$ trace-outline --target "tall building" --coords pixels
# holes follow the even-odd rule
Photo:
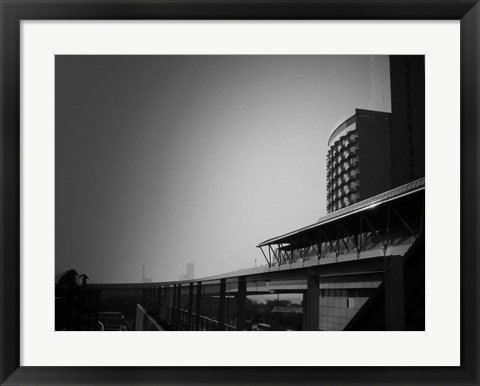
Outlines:
[[[410,56],[396,55],[390,57],[391,98],[392,102],[392,125],[391,129],[392,135],[391,147],[392,155],[392,182],[395,187],[425,176],[425,75],[424,56]]]
[[[391,172],[390,136],[391,114],[387,113],[367,110],[356,109],[355,114],[336,127],[329,138],[329,150],[327,156],[327,211],[332,212],[390,189],[392,185]]]
[[[152,282],[152,279],[145,276],[145,265],[142,265],[142,278],[141,282],[144,283],[148,283]]]
[[[380,89],[372,93],[370,105],[389,112],[357,109],[353,115],[337,124],[333,129],[328,142],[329,149],[327,155],[327,211],[331,212],[425,176],[425,101],[424,56],[390,56],[388,60],[384,57],[372,60],[372,73],[378,73],[377,81],[372,81],[372,89]],[[385,80],[387,73],[390,80],[389,84]],[[385,96],[390,92],[391,98]]]
[[[193,279],[194,277],[194,263],[187,263],[186,270],[186,279]]]
[[[194,278],[194,263],[187,263],[186,268],[186,273],[179,276],[179,280],[189,280]]]

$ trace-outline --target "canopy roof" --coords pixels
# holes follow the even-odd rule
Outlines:
[[[256,246],[260,247],[277,244],[288,244],[295,241],[300,237],[307,236],[330,223],[351,217],[355,217],[354,215],[374,208],[379,209],[387,203],[395,201],[405,201],[409,198],[413,198],[418,192],[424,192],[425,186],[425,178],[421,178],[375,196],[328,214],[320,219],[315,223],[288,233],[263,241]]]

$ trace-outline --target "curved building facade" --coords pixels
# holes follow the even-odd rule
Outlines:
[[[386,94],[391,93],[391,105],[376,103],[378,107],[388,109],[392,113],[370,110],[356,109],[355,114],[334,127],[328,142],[327,167],[327,211],[332,212],[425,176],[425,101],[424,56],[415,56],[391,55],[386,63],[387,58],[377,58],[382,68],[390,70],[390,87],[385,86],[388,82],[387,72],[380,77],[382,85],[373,87],[383,92],[381,100],[387,101]]]
[[[336,127],[328,140],[329,150],[327,154],[327,211],[331,212],[357,202],[359,199],[358,191],[359,185],[359,165],[358,142],[358,132],[356,126],[356,115],[354,115]]]
[[[390,113],[380,112],[368,110],[356,109],[355,114],[334,128],[328,142],[329,148],[327,155],[327,212],[333,212],[392,188],[391,137],[391,128]]]

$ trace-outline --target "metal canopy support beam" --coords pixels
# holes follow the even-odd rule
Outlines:
[[[317,249],[317,248],[316,244],[311,242],[311,239],[307,236],[309,235],[305,235],[306,238],[309,245],[311,245],[312,248],[316,254],[318,259],[320,258],[320,249]]]
[[[288,260],[290,264],[293,263],[294,263],[293,253],[288,253],[294,250],[293,249],[294,246],[291,242],[288,246],[290,249],[290,251],[285,250],[285,255]]]
[[[345,240],[345,237],[342,237],[341,239],[347,251],[347,253],[350,253],[350,248],[349,250],[348,244]],[[349,240],[349,237],[346,238]],[[347,235],[348,237],[348,234]]]
[[[278,264],[281,265],[281,263],[275,251],[271,246],[269,243],[269,248],[270,250],[273,254]]]
[[[298,256],[300,256],[300,259],[301,257],[304,262],[304,259],[301,248],[293,241],[291,243],[294,247],[295,250],[299,252],[298,253],[297,259],[298,261]],[[294,257],[292,260],[295,261]],[[293,258],[293,253],[292,256]]]
[[[416,240],[417,238],[417,236],[408,224],[402,217],[398,211],[392,206],[394,205],[390,205],[391,208],[396,215],[400,220],[402,223],[412,235],[413,235]]]
[[[282,244],[278,244],[277,249],[277,251],[280,262],[286,263],[285,256],[284,258],[282,249],[283,245]]]
[[[321,233],[319,230],[318,235],[318,259],[320,260],[322,256],[322,244]]]
[[[219,326],[218,326],[220,330],[224,330],[225,326],[225,312],[226,306],[225,308],[226,296],[226,279],[224,278],[220,280],[220,288],[219,301],[219,305],[218,318]]]
[[[202,305],[202,282],[198,282],[196,287],[196,305],[195,312],[196,316],[195,325],[195,330],[200,330],[201,321]]]
[[[375,235],[382,245],[386,248],[386,244],[385,243],[373,226],[371,224],[367,217],[364,214],[363,216],[365,221],[370,228],[372,232],[372,242],[373,240],[373,235]]]
[[[308,260],[308,255],[310,248],[312,248],[313,247],[309,239],[307,234],[304,235],[305,254],[305,260]]]
[[[271,257],[270,260],[268,259],[263,250],[262,247],[259,247],[269,267],[271,267]]]
[[[287,253],[282,249],[284,249],[284,245],[283,244],[279,244],[279,246],[278,250],[280,259],[284,258],[283,259],[284,264],[285,263],[290,262],[290,260]]]
[[[305,235],[302,239],[303,243],[303,261],[304,263],[307,259],[307,257],[308,247],[306,245],[306,240]]]
[[[362,250],[363,233],[362,230],[363,221],[362,216],[359,216],[359,227],[358,244],[358,258],[360,258],[360,254]]]
[[[334,250],[336,257],[338,257],[339,253],[338,251],[333,244],[324,231],[321,231],[328,242],[333,250]]]
[[[319,294],[320,296],[319,287],[319,276],[314,274],[309,274],[307,277],[307,290],[304,296],[305,311],[304,316],[304,329],[310,331],[319,331]]]
[[[340,254],[341,249],[340,248],[340,234],[338,226],[336,226],[337,236],[336,235],[336,240],[335,242],[337,247],[338,253],[336,254],[336,258],[335,260],[337,261]]]
[[[285,252],[285,246],[282,244],[280,244],[281,249],[282,251],[283,261],[286,263],[291,263],[292,261],[290,260],[290,256],[288,254],[286,250]]]
[[[294,250],[298,250],[298,248],[294,241],[290,241],[290,253],[289,255],[287,251],[286,255],[288,256],[288,260],[290,264],[295,262],[294,251]]]
[[[389,247],[390,231],[390,224],[391,210],[391,206],[388,206],[387,211],[387,215],[386,234],[386,245],[384,249],[384,253],[386,256],[388,245]]]
[[[241,331],[245,329],[245,308],[247,292],[247,283],[244,276],[238,278],[238,282],[237,303],[237,331]]]
[[[291,256],[285,248],[283,244],[282,243],[282,248],[284,248],[283,255],[284,253],[284,258],[287,263],[287,260],[290,264],[294,261],[291,258]],[[288,245],[290,248],[290,250],[292,246],[290,245]]]
[[[351,236],[345,227],[340,223],[338,223],[338,225],[343,232],[344,232],[348,239],[348,240],[352,241],[356,248],[358,255],[360,252],[359,247],[357,241],[355,237],[355,235]],[[350,252],[347,246],[346,247],[348,252]]]
[[[385,322],[386,330],[395,331],[401,331],[405,329],[404,302],[404,285],[403,258],[400,256],[385,256]]]

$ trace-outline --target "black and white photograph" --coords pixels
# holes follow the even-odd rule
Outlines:
[[[55,331],[278,331],[425,330],[425,60],[423,55],[80,55],[55,56]]]
[[[377,385],[478,384],[479,378],[479,175],[480,0],[395,2],[387,1],[206,1],[116,0],[32,1],[0,0],[0,120],[0,194],[1,198],[0,275],[0,385],[286,385]]]

